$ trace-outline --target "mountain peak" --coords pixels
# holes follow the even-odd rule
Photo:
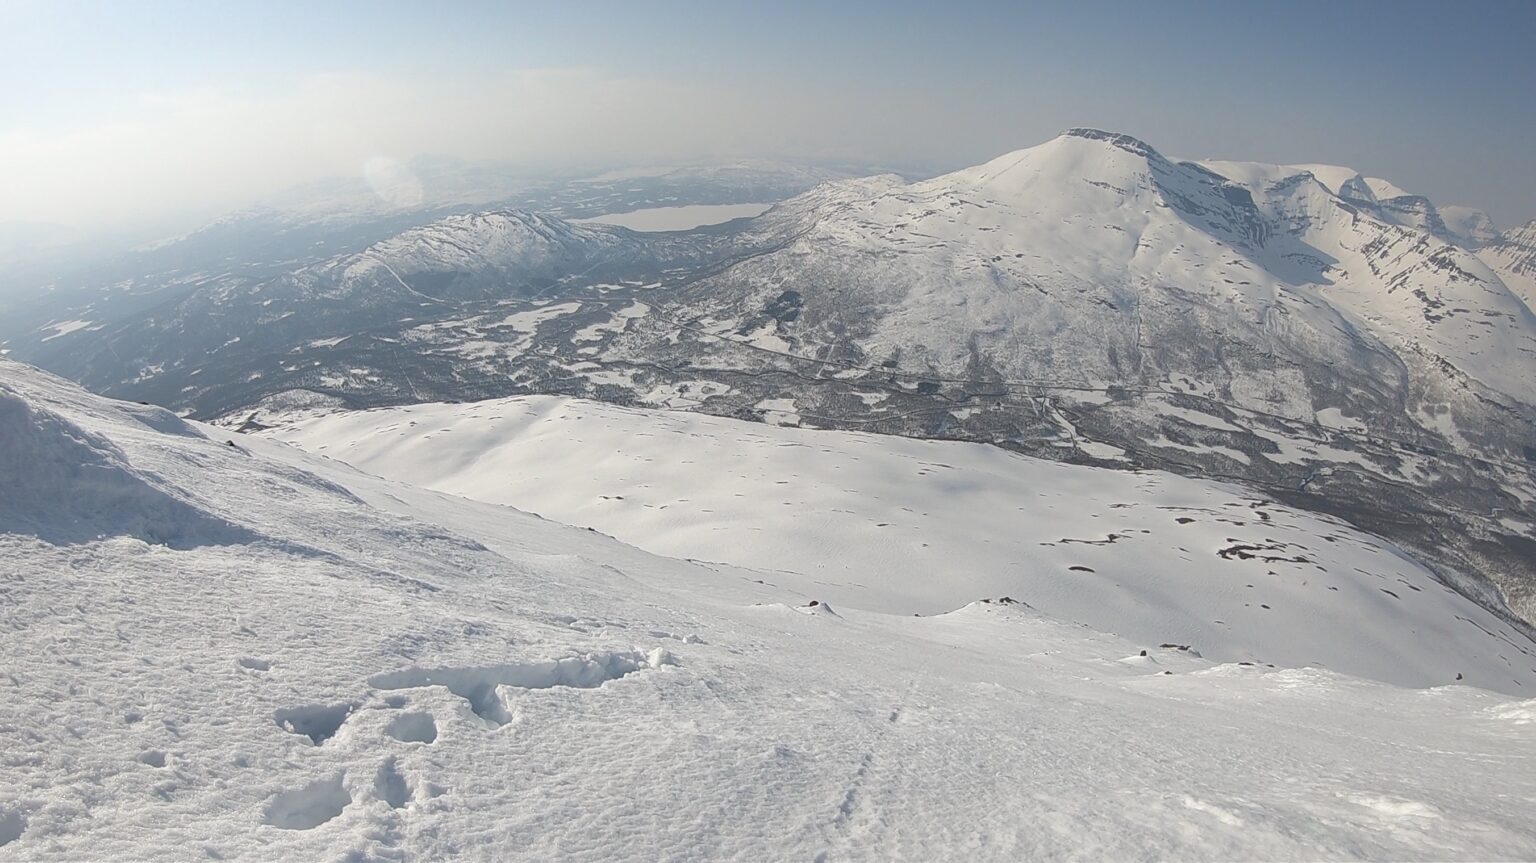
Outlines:
[[[1160,157],[1156,150],[1146,143],[1130,135],[1085,127],[1077,127],[1068,129],[1059,136],[1065,138],[1072,137],[1104,142],[1137,155],[1149,158]]]

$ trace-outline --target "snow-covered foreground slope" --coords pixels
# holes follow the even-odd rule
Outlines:
[[[1095,632],[1019,604],[979,603],[925,618],[793,605],[795,592],[757,581],[759,574],[658,558],[593,532],[359,473],[275,442],[225,437],[152,408],[104,401],[30,369],[0,360],[0,656],[0,860],[161,859],[580,859],[1525,858],[1536,854],[1529,812],[1536,795],[1536,704],[1465,686],[1406,690],[1325,671],[1228,664]]]
[[[438,404],[332,414],[273,429],[268,434],[392,479],[536,512],[563,522],[593,527],[655,553],[749,567],[797,597],[892,614],[948,612],[983,596],[1010,596],[1046,613],[1145,643],[1188,644],[1210,659],[1324,667],[1404,685],[1429,686],[1457,680],[1512,693],[1536,692],[1536,643],[1445,585],[1392,545],[1322,516],[1285,507],[1243,488],[1152,471],[1126,472],[1021,457],[986,445],[776,427],[690,413],[649,411],[556,397],[521,397],[464,405]]]

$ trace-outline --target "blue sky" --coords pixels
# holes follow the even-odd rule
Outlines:
[[[1072,125],[1093,125],[1131,133],[1176,156],[1346,164],[1444,202],[1486,207],[1502,225],[1536,217],[1536,170],[1529,164],[1536,124],[1536,2],[1064,3],[606,3],[85,3],[0,0],[0,123],[0,219],[109,220],[139,213],[209,211],[240,204],[269,187],[354,170],[368,158],[430,152],[554,165],[563,161],[596,164],[745,155],[806,157],[956,167],[1039,142]]]

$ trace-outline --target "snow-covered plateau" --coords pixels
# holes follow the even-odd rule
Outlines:
[[[673,415],[614,415],[596,404],[546,399],[312,419],[272,432],[315,449],[188,422],[160,408],[104,399],[27,365],[0,364],[0,860],[166,859],[527,860],[1514,859],[1536,858],[1536,701],[1519,698],[1531,685],[1530,641],[1440,585],[1389,543],[1220,483],[1040,462],[979,447],[863,438]],[[756,494],[765,538],[695,536],[716,561],[667,558],[736,494]],[[872,562],[814,569],[818,547],[780,542],[795,517],[844,536]],[[971,547],[964,518],[1016,521],[1004,552]],[[967,570],[1036,541],[1031,568],[999,573]],[[1288,643],[1263,615],[1306,628],[1309,615],[1344,618]],[[1170,615],[1167,640],[1130,626],[1135,606]],[[1103,608],[1073,607],[1050,585],[1075,578]],[[919,543],[940,547],[947,560],[928,564]],[[565,486],[529,490],[532,472]],[[1231,610],[1225,631],[1204,618]],[[1165,559],[1181,543],[1190,561]]]

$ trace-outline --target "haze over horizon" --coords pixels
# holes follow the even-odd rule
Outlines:
[[[1486,209],[1503,228],[1536,218],[1536,173],[1529,164],[1536,68],[1527,50],[1536,34],[1536,15],[1528,3],[1395,4],[1389,16],[1372,4],[1228,8],[1200,1],[1173,9],[1119,2],[1051,6],[977,2],[936,11],[919,4],[776,4],[772,9],[675,2],[656,4],[591,3],[557,12],[538,5],[463,3],[448,13],[404,3],[272,4],[259,8],[185,2],[138,6],[22,0],[0,6],[0,70],[13,85],[0,91],[0,221],[46,222],[91,229],[191,221],[247,205],[306,180],[361,175],[366,165],[432,154],[546,170],[755,157],[957,168],[1042,142],[1071,126],[1092,126],[1136,135],[1171,157],[1346,165],[1437,201]]]

